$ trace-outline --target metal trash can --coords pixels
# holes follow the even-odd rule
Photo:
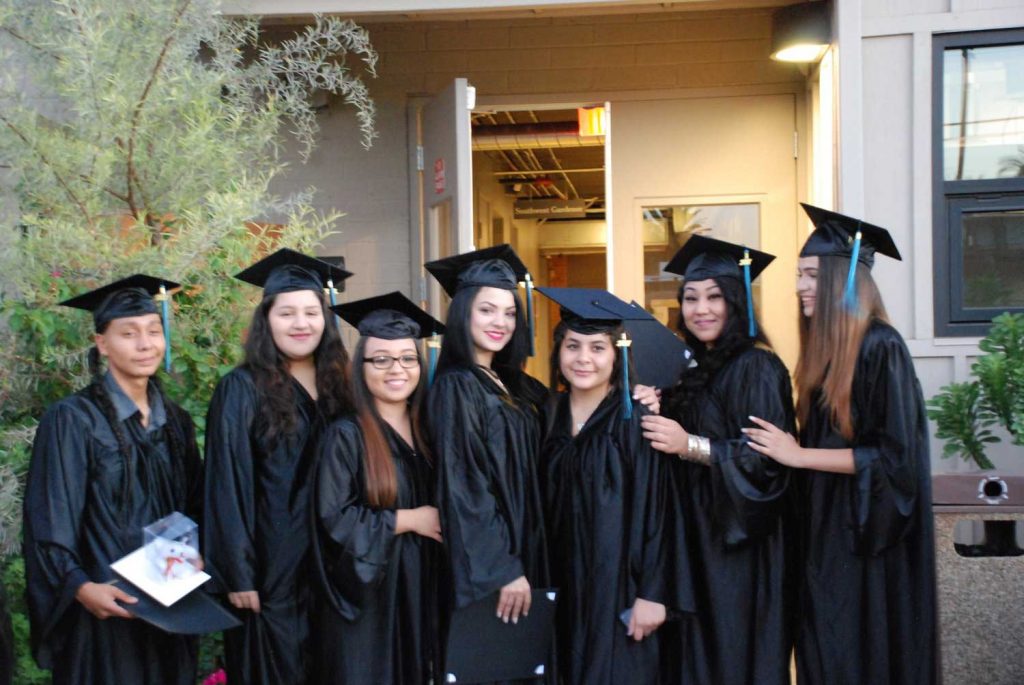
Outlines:
[[[933,496],[936,536],[936,568],[942,674],[942,682],[949,685],[984,682],[988,685],[1018,685],[1024,681],[1024,476],[1000,475],[996,472],[981,471],[971,474],[942,474],[933,476]]]

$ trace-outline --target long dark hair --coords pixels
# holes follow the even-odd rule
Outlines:
[[[255,309],[245,344],[243,367],[249,370],[262,399],[263,417],[267,423],[267,438],[273,443],[279,436],[294,431],[297,422],[296,403],[287,359],[275,345],[269,323],[269,312],[275,302],[276,294],[264,297]],[[319,343],[314,351],[318,409],[328,420],[351,410],[352,401],[349,389],[349,358],[323,293],[311,290],[318,298],[324,317],[324,329]]]
[[[394,506],[398,493],[398,483],[394,459],[384,432],[384,421],[377,410],[374,398],[366,383],[364,368],[366,337],[360,337],[354,352],[354,358],[358,362],[352,366],[352,397],[365,448],[364,455],[364,464],[366,471],[366,490],[368,503],[375,508],[388,508]],[[416,388],[410,398],[410,419],[415,447],[428,461],[432,461],[421,425],[421,405],[426,386],[427,372],[418,345],[413,341],[420,367],[420,377]]]
[[[549,385],[551,390],[555,392],[569,389],[570,385],[562,373],[560,367],[560,349],[570,328],[563,321],[559,321],[553,333],[553,342],[551,354],[549,360],[550,381]],[[621,324],[603,333],[609,336],[610,344],[615,348],[615,356],[610,381],[612,391],[623,390],[622,365],[623,357],[622,350],[616,346],[616,342],[626,329]],[[633,355],[629,356],[629,374],[631,385],[635,384],[636,374]],[[629,387],[626,391],[633,391]]]
[[[473,302],[483,286],[473,286],[457,291],[449,306],[445,333],[438,361],[437,372],[441,373],[450,368],[473,368],[477,366],[470,326]],[[516,308],[516,320],[515,329],[508,343],[493,356],[492,367],[512,394],[519,394],[523,369],[529,350],[529,335],[521,301],[516,292],[511,290]]]
[[[711,278],[720,289],[726,302],[726,318],[721,333],[710,348],[687,329],[682,310],[686,282],[682,283],[677,294],[680,310],[677,328],[693,352],[697,366],[684,370],[667,403],[669,412],[676,414],[689,407],[720,370],[734,358],[757,344],[770,348],[770,343],[755,315],[756,337],[748,337],[749,322],[744,285],[739,279],[728,277]]]
[[[128,438],[123,430],[104,380],[105,370],[98,347],[94,345],[88,350],[88,367],[92,381],[83,391],[86,396],[94,402],[106,419],[115,438],[124,467],[121,488],[120,512],[126,517],[131,509],[131,485],[134,479],[134,474],[131,449]],[[165,408],[167,421],[164,432],[171,458],[175,492],[182,499],[187,486],[185,438],[171,404],[164,392],[158,377],[154,375],[149,380],[150,386],[160,397]],[[109,321],[95,332],[102,335],[109,325]]]
[[[861,344],[872,322],[878,320],[887,322],[888,318],[880,293],[868,267],[862,263],[858,263],[855,274],[858,312],[848,311],[842,302],[850,263],[849,257],[821,256],[819,260],[814,310],[812,317],[800,316],[800,354],[795,376],[798,390],[797,412],[801,425],[805,425],[809,415],[813,393],[818,387],[822,389],[821,402],[830,408],[832,422],[846,439],[852,439],[854,434],[851,406],[852,383]]]

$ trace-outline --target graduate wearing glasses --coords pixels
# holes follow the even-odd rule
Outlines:
[[[320,596],[313,611],[315,682],[321,685],[421,685],[439,681],[440,651],[438,567],[442,551],[439,513],[434,506],[434,469],[422,434],[418,411],[428,376],[418,346],[420,338],[443,332],[443,326],[398,292],[335,306],[334,311],[359,331],[360,337],[354,351],[352,386],[355,414],[332,422],[320,439],[312,493],[314,520],[313,551]]]
[[[134,275],[60,304],[93,312],[95,344],[88,353],[92,382],[87,388],[50,406],[41,420],[35,438],[24,503],[24,551],[33,654],[41,667],[51,669],[54,685],[102,685],[130,683],[189,685],[195,682],[197,643],[192,637],[167,633],[133,617],[132,606],[139,600],[122,589],[109,565],[143,545],[143,528],[176,510],[198,520],[202,504],[202,470],[190,416],[163,393],[155,376],[167,353],[166,298],[179,284],[145,275]]]

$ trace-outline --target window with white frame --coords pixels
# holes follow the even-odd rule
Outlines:
[[[1005,311],[1024,311],[1024,29],[935,35],[934,41],[933,78],[935,331],[937,336],[984,335],[992,318]]]

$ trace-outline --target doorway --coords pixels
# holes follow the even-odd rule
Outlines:
[[[514,107],[479,109],[472,114],[474,241],[477,248],[509,242],[526,264],[536,285],[606,288],[606,272],[607,228],[606,219],[605,110],[600,104],[580,106]],[[540,295],[535,310],[535,355],[528,363],[527,371],[546,382],[552,332],[559,319],[557,307]]]

